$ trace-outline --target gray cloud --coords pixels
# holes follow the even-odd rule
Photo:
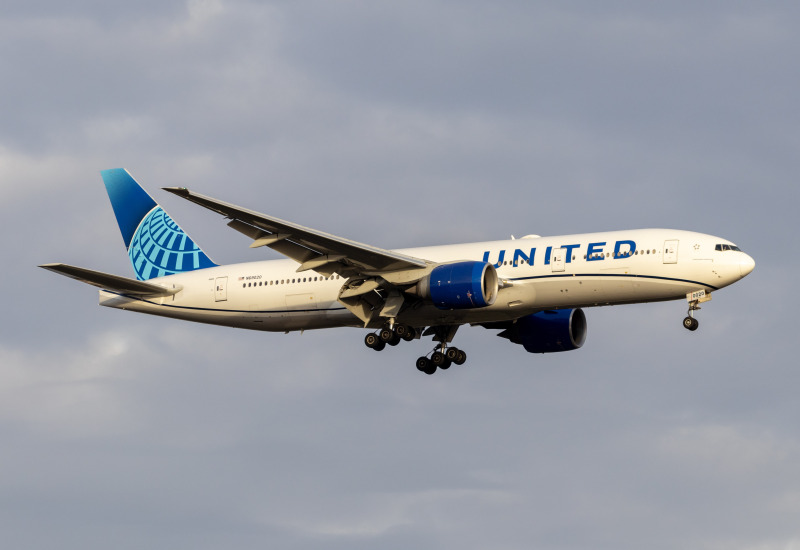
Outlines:
[[[0,114],[0,245],[7,258],[0,357],[0,526],[6,546],[36,548],[154,547],[419,548],[787,548],[798,545],[798,430],[791,328],[796,307],[792,284],[797,128],[797,7],[774,1],[753,6],[574,2],[557,7],[534,3],[229,2],[208,0],[170,3],[7,3],[0,20],[3,110]],[[471,355],[466,367],[429,378],[417,373],[411,362],[428,347],[418,342],[377,354],[361,345],[362,332],[344,329],[282,336],[194,325],[97,308],[95,291],[33,267],[56,260],[129,275],[129,265],[97,171],[125,165],[218,262],[263,259],[217,217],[157,190],[175,184],[377,246],[394,247],[647,226],[668,226],[703,231],[732,239],[754,256],[759,266],[747,280],[718,293],[700,313],[702,328],[691,336],[679,326],[685,306],[671,303],[588,310],[590,336],[583,350],[551,356],[533,356],[480,328],[463,328],[456,339]]]

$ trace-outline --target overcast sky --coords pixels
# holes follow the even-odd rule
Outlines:
[[[0,337],[0,536],[4,547],[30,549],[249,548],[671,549],[800,550],[800,370],[796,359],[797,256],[800,138],[800,9],[795,2],[726,2],[308,1],[146,0],[135,2],[1,0],[0,5],[0,230],[5,284]],[[345,329],[284,335],[197,325],[97,307],[97,290],[34,267],[55,260],[133,276],[99,173],[114,166],[127,168],[218,263],[278,258],[226,227],[221,217],[159,190],[165,186],[181,186],[318,229],[386,248],[645,227],[691,229],[731,239],[756,259],[756,271],[703,306],[695,334],[682,329],[685,302],[588,309],[589,339],[580,351],[535,356],[481,328],[462,328],[454,343],[469,352],[468,364],[428,377],[413,367],[430,346],[418,341],[377,353],[363,346],[364,330]]]

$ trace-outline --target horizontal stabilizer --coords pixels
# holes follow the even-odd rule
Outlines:
[[[129,278],[60,263],[53,263],[38,266],[43,268],[99,288],[137,297],[160,297],[174,295],[182,289],[180,285],[170,288]]]

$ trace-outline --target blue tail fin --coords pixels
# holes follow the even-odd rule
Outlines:
[[[209,258],[130,175],[125,169],[110,169],[101,172],[126,247],[137,278],[141,280],[216,266]]]

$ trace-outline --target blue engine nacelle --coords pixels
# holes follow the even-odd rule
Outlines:
[[[587,331],[587,324],[585,315],[581,309],[572,310],[553,310],[543,311],[520,318],[514,324],[498,335],[524,346],[525,350],[531,353],[544,353],[568,351],[580,348],[585,342]]]
[[[419,281],[416,292],[422,297],[431,299],[435,306],[440,309],[467,309],[484,307],[492,305],[497,297],[499,286],[499,281],[495,267],[488,262],[470,261],[465,261],[445,264],[435,267],[428,276]]]

